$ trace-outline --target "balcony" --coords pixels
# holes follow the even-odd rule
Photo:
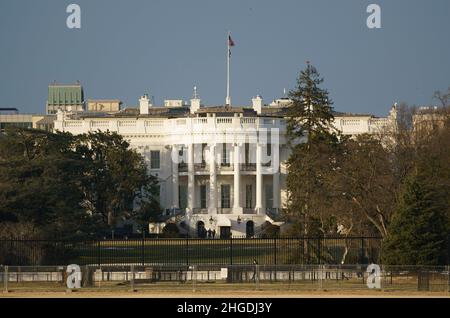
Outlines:
[[[232,209],[230,208],[218,208],[217,210],[217,214],[232,214]]]
[[[253,208],[243,208],[243,214],[257,214],[255,209]]]
[[[245,164],[241,164],[241,170],[244,171],[256,171],[256,163],[243,163]]]
[[[227,162],[222,162],[224,163],[221,163],[219,168],[221,169],[219,170],[226,171],[230,171],[234,170],[234,168],[231,164]]]
[[[208,165],[207,167],[206,162],[204,162],[200,163],[194,164],[194,167],[195,171],[207,171],[208,169]]]

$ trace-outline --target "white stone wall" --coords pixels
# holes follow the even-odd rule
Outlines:
[[[64,131],[79,134],[100,130],[117,132],[130,142],[131,147],[144,155],[146,162],[150,162],[150,150],[160,150],[160,169],[149,168],[149,172],[158,177],[161,185],[161,204],[164,209],[178,208],[177,194],[179,185],[188,185],[188,199],[187,220],[193,232],[198,221],[202,220],[208,228],[211,215],[224,224],[226,219],[232,222],[232,235],[245,235],[245,223],[237,224],[238,216],[249,217],[243,214],[245,205],[245,185],[250,182],[253,186],[253,204],[256,209],[252,216],[257,228],[265,221],[266,185],[273,184],[274,202],[276,209],[285,206],[287,197],[286,188],[287,160],[289,156],[289,150],[286,144],[286,120],[281,118],[261,117],[244,117],[236,115],[232,117],[218,117],[214,116],[165,119],[166,118],[132,117],[125,118],[111,117],[87,117],[76,120],[65,114],[59,113],[55,122],[55,130]],[[274,169],[266,168],[259,163],[264,160],[266,142],[257,141],[261,148],[260,157],[256,153],[258,148],[255,143],[251,148],[251,158],[258,158],[255,166],[261,167],[253,170],[239,169],[233,164],[235,151],[239,152],[243,161],[245,142],[256,141],[256,135],[264,136],[268,130],[272,130],[272,135],[278,135],[278,144],[272,147],[272,162],[279,162],[279,173],[274,180]],[[335,126],[345,134],[355,135],[365,133],[375,133],[390,123],[387,118],[375,118],[371,116],[353,116],[335,117]],[[195,152],[201,149],[201,144],[208,144],[206,158],[206,170],[198,169],[193,165],[188,165],[188,171],[178,171],[178,165],[173,163],[173,155],[178,153],[178,147],[185,145],[185,159],[191,156],[200,160],[200,156]],[[215,145],[215,159],[220,161],[222,150],[221,143],[228,143],[230,159],[230,167],[222,167],[218,161],[215,168],[210,164],[209,145]],[[220,192],[221,184],[230,184],[230,207],[226,214],[219,214],[221,197]],[[197,214],[200,206],[200,184],[207,184],[207,214]],[[236,193],[240,195],[239,204],[234,203]],[[214,192],[218,204],[213,207]],[[258,175],[261,176],[261,185],[258,189]],[[190,152],[190,145],[199,145]],[[215,184],[215,192],[211,191],[211,184]],[[239,185],[239,191],[233,191]],[[215,233],[220,233],[217,227]],[[234,180],[239,180],[237,185]]]

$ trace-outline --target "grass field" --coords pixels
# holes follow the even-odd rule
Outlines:
[[[319,262],[333,264],[340,263],[347,245],[346,263],[354,264],[361,260],[362,254],[376,262],[379,257],[379,250],[380,240],[376,238],[353,238],[344,240],[340,238],[307,238],[249,239],[245,238],[223,239],[147,239],[80,241],[0,240],[0,254],[14,256],[9,262],[19,265],[56,265],[73,263],[81,265],[94,264],[178,264],[252,264],[255,258],[261,264],[314,264]]]

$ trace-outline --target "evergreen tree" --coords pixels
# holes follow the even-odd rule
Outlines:
[[[10,128],[0,141],[0,201],[0,221],[7,223],[14,228],[32,229],[32,233],[22,232],[22,235],[34,235],[39,232],[45,237],[66,237],[78,235],[88,232],[90,225],[90,217],[81,206],[83,195],[80,186],[84,177],[83,172],[86,167],[86,161],[77,153],[71,150],[74,144],[73,136],[65,133],[58,133],[54,134],[38,130]]]
[[[447,260],[447,236],[448,224],[447,211],[448,207],[446,194],[432,176],[417,169],[407,180],[399,204],[397,211],[394,215],[390,226],[388,235],[383,244],[383,262],[387,264],[398,265],[432,265],[445,264]]]
[[[332,123],[334,119],[333,113],[332,102],[328,96],[328,91],[319,87],[325,81],[320,76],[316,68],[308,62],[305,70],[301,71],[297,81],[297,87],[289,93],[289,98],[293,101],[288,111],[288,118],[287,133],[291,140],[298,138],[307,137],[306,144],[314,143],[319,138],[323,138],[336,137]]]
[[[311,234],[313,230],[306,224],[313,224],[316,212],[328,205],[329,194],[325,187],[325,179],[328,172],[333,171],[333,167],[336,163],[336,154],[338,150],[339,142],[338,135],[332,125],[334,119],[332,109],[332,103],[328,96],[328,92],[320,87],[323,81],[315,67],[308,63],[306,69],[301,72],[297,80],[297,87],[288,94],[292,102],[288,110],[287,132],[291,147],[291,154],[288,160],[287,190],[289,194],[288,211],[287,215],[296,223],[303,223],[303,234]]]

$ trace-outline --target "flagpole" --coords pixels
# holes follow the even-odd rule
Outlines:
[[[230,89],[230,40],[229,42],[230,36],[230,32],[228,32],[227,41],[227,92],[226,101],[226,105],[231,106]]]

